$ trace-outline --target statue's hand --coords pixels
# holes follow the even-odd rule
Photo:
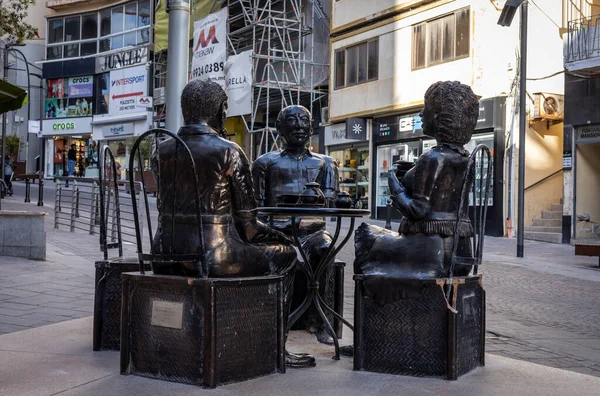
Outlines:
[[[390,190],[390,193],[393,197],[397,192],[404,191],[404,187],[400,181],[397,176],[397,171],[398,165],[392,165],[391,169],[389,170],[388,181],[388,186]]]

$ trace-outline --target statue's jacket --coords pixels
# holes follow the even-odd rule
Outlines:
[[[153,170],[160,188],[157,204],[159,213],[158,230],[154,239],[154,251],[163,254],[193,254],[198,251],[199,241],[197,221],[197,208],[202,216],[202,239],[204,247],[204,257],[210,276],[257,276],[275,272],[282,272],[294,265],[296,253],[286,237],[257,220],[257,209],[248,159],[237,144],[222,138],[215,130],[205,124],[183,126],[178,134],[189,148],[195,163],[198,180],[199,204],[196,198],[191,164],[184,148],[172,138],[161,142],[153,157]],[[190,268],[185,275],[193,276],[198,275],[197,269]]]

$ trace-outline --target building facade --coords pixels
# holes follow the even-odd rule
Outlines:
[[[368,175],[359,181],[360,176],[347,178],[342,185],[359,198],[365,194],[373,218],[384,219],[389,192],[387,186],[387,171],[397,160],[413,162],[435,142],[422,133],[419,114],[422,109],[424,93],[431,84],[440,80],[455,80],[471,86],[480,98],[480,114],[473,140],[466,146],[471,149],[481,143],[488,145],[493,153],[492,193],[489,201],[487,232],[492,235],[513,235],[516,219],[515,212],[518,127],[518,102],[519,26],[518,17],[509,29],[496,25],[502,8],[494,2],[473,2],[461,0],[415,1],[400,2],[389,0],[366,2],[355,0],[332,1],[332,37],[329,112],[330,131],[351,128],[353,120],[362,119],[366,127],[365,141],[351,143],[352,147],[370,147],[362,156],[369,159],[362,166],[368,166],[368,171],[356,169],[347,172]],[[541,79],[527,81],[529,126],[526,137],[526,187],[554,172],[553,167],[562,162],[562,114],[557,114],[551,119],[535,110],[535,106],[549,93],[562,103],[563,77],[560,73],[552,77],[542,78],[562,69],[562,40],[554,19],[560,23],[560,6],[557,13],[549,4],[549,10],[530,9],[529,36],[530,47],[527,75]],[[525,224],[530,227],[540,214],[562,199],[561,182],[555,186],[545,181],[527,190],[525,194]],[[357,184],[366,180],[368,184],[364,190]],[[331,154],[335,147],[327,147]]]
[[[600,201],[598,197],[600,182],[600,114],[598,110],[600,103],[600,44],[597,39],[600,28],[600,4],[595,1],[585,1],[565,0],[563,7],[563,21],[565,28],[564,66],[566,71],[565,82],[564,172],[563,238],[565,242],[590,239],[596,240],[600,239]]]
[[[128,158],[128,148],[132,140],[152,126],[152,74],[149,51],[152,40],[152,23],[154,4],[149,0],[126,1],[82,2],[47,1],[47,5],[55,11],[47,20],[46,59],[43,63],[43,76],[46,81],[42,134],[45,139],[45,174],[49,177],[67,175],[67,151],[75,144],[76,158],[75,176],[98,177],[98,148],[108,143],[121,167],[127,170]]]
[[[44,96],[40,87],[41,68],[39,62],[45,59],[45,41],[46,25],[44,16],[52,12],[46,7],[43,1],[29,6],[25,22],[37,28],[38,36],[30,40],[26,40],[22,45],[13,47],[9,52],[4,50],[4,43],[0,41],[0,64],[3,64],[4,57],[8,56],[8,70],[2,70],[2,75],[7,81],[28,91],[28,104],[16,111],[7,113],[7,135],[13,134],[19,137],[20,143],[20,149],[15,159],[15,174],[33,173],[37,171],[38,160],[35,159],[40,155],[41,139],[34,133],[29,133],[29,121],[40,121],[41,105]]]

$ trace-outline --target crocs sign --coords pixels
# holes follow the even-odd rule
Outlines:
[[[61,122],[59,123],[53,123],[52,128],[52,130],[57,131],[74,130],[75,128],[75,124],[72,122]]]
[[[45,136],[70,135],[91,133],[91,127],[92,117],[78,117],[76,118],[71,118],[62,120],[50,119],[42,121],[42,135]]]

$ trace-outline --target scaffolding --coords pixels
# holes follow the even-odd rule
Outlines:
[[[225,5],[229,7],[228,30],[228,53],[233,54],[248,50],[253,50],[253,93],[251,114],[243,118],[250,137],[249,148],[249,155],[252,161],[262,154],[279,148],[275,124],[276,117],[280,110],[286,106],[294,104],[304,105],[313,113],[313,105],[326,97],[329,72],[329,10],[324,8],[320,0],[227,0]]]
[[[329,74],[329,1],[317,0],[216,0],[210,11],[218,9],[215,5],[218,1],[221,7],[228,6],[228,55],[234,55],[251,49],[253,54],[252,71],[253,79],[252,112],[242,118],[250,140],[246,139],[246,151],[252,161],[263,153],[279,148],[275,124],[276,116],[283,107],[294,104],[304,105],[313,113],[315,103],[326,100]],[[168,50],[154,52],[153,66],[154,76],[155,125],[160,126],[165,119],[166,107],[164,99],[160,92],[165,92]],[[192,15],[194,20],[204,17]]]

